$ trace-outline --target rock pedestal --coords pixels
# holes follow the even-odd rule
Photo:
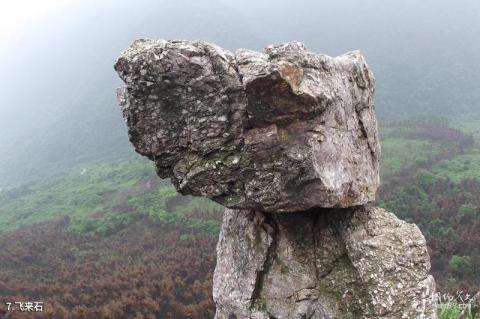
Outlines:
[[[435,285],[433,277],[429,275],[430,263],[425,241],[417,226],[402,221],[383,209],[371,207],[360,207],[342,210],[328,209],[319,209],[293,214],[276,214],[266,213],[260,215],[244,210],[226,210],[217,249],[217,264],[215,272],[213,293],[217,308],[216,319],[262,319],[307,318],[316,319],[339,318],[345,319],[368,318],[436,318]]]
[[[380,151],[373,100],[374,78],[361,54],[355,51],[334,58],[309,52],[301,43],[294,42],[268,47],[262,52],[239,50],[234,54],[206,42],[151,40],[137,40],[116,60],[115,69],[126,85],[118,90],[118,98],[129,129],[129,137],[137,152],[155,161],[159,177],[170,179],[180,193],[208,197],[227,207],[218,244],[213,293],[217,308],[216,319],[347,318],[436,318],[435,287],[424,237],[416,226],[399,220],[391,213],[370,206],[379,185],[379,165]]]

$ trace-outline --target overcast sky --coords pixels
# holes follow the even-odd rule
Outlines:
[[[13,40],[17,34],[22,32],[27,28],[33,26],[38,20],[51,14],[59,11],[74,0],[0,0],[0,47],[7,47],[9,42]]]

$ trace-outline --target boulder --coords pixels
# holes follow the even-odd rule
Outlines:
[[[158,176],[170,179],[180,193],[208,197],[229,208],[248,209],[277,213],[300,211],[321,207],[352,207],[373,201],[379,184],[379,160],[380,154],[373,100],[374,78],[361,54],[357,50],[334,58],[310,52],[300,43],[294,42],[268,47],[262,52],[240,49],[234,54],[207,42],[151,40],[137,40],[116,60],[115,69],[126,85],[118,90],[118,96],[129,131],[129,137],[137,152],[156,162]]]

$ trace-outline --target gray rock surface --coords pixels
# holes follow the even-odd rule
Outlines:
[[[233,54],[214,45],[202,42],[153,40],[136,40],[117,60],[115,68],[125,84],[117,93],[129,130],[129,137],[138,152],[156,162],[158,176],[170,179],[180,193],[209,197],[227,207],[218,244],[213,293],[217,308],[216,319],[313,319],[436,318],[435,283],[429,274],[430,264],[424,237],[416,226],[399,220],[392,213],[365,205],[374,200],[379,183],[379,147],[373,101],[374,78],[360,52],[351,52],[335,58],[309,52],[298,42],[269,47],[262,52],[240,50]]]
[[[216,319],[231,319],[308,318],[312,319],[329,318],[409,318],[419,318],[430,319],[437,318],[434,279],[429,273],[430,262],[424,237],[416,226],[397,219],[394,215],[380,208],[358,207],[339,211],[335,209],[320,209],[294,214],[282,214],[258,213],[246,210],[226,210],[217,249],[217,266],[215,271],[213,293],[217,308]]]
[[[354,51],[335,58],[309,52],[301,43],[295,42],[269,47],[262,52],[238,50],[235,55],[212,44],[204,42],[149,40],[138,40],[125,50],[115,64],[115,69],[126,85],[117,92],[129,130],[129,136],[137,151],[155,161],[158,175],[163,178],[169,177],[180,193],[208,197],[230,208],[259,210],[269,212],[286,212],[301,211],[316,207],[351,207],[373,201],[379,183],[378,160],[380,155],[373,101],[374,79],[361,53]]]

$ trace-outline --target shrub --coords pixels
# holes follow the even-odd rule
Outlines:
[[[464,256],[452,255],[452,256],[449,262],[449,265],[452,270],[459,272],[462,274],[468,274],[472,272],[473,268],[470,256]]]

